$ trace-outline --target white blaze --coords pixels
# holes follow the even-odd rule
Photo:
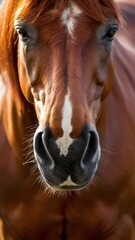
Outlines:
[[[68,89],[68,93],[65,97],[64,104],[62,110],[62,124],[63,136],[56,141],[56,145],[57,143],[59,150],[60,148],[60,155],[62,155],[66,156],[68,153],[69,146],[73,143],[73,139],[70,136],[71,131],[72,133],[72,127],[71,123],[72,117],[72,106],[70,98],[70,92]]]
[[[70,176],[69,176],[66,181],[61,184],[60,183],[60,187],[65,186],[77,186],[77,184],[76,184],[72,181]]]
[[[70,34],[72,34],[74,27],[76,23],[76,19],[75,17],[81,14],[81,12],[80,8],[73,3],[71,3],[71,6],[64,10],[63,14],[62,12],[62,16],[61,18],[64,25],[68,27],[67,28]]]

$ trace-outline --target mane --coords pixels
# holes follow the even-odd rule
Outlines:
[[[11,0],[6,1],[3,0],[0,11],[0,32],[1,30],[0,39],[0,52],[1,56],[0,61],[0,73],[2,77],[3,82],[6,87],[7,91],[13,88],[15,96],[19,98],[23,96],[22,95],[18,82],[17,60],[17,41],[16,34],[14,28],[13,21],[15,9],[15,4],[16,6],[17,1]]]
[[[105,19],[109,17],[109,18],[114,17],[121,21],[121,18],[117,7],[113,0],[93,0],[95,1],[89,0],[74,0],[74,3],[78,4],[89,16],[89,17],[98,22],[102,22],[106,20]]]
[[[72,2],[74,3],[87,13],[89,17],[97,22],[102,22],[108,17],[114,17],[118,19],[120,22],[120,15],[116,5],[113,0],[82,0],[54,0],[34,0],[36,1],[30,0],[21,0],[21,5],[19,1],[18,7],[20,4],[19,10],[17,11],[16,16],[17,17],[26,20],[31,21],[35,21],[39,16],[43,18],[47,16],[45,15],[51,10],[59,9],[58,15],[61,12]],[[51,11],[51,16],[48,17],[57,17],[57,11]]]
[[[0,51],[1,55],[0,64],[0,71],[6,74],[6,77],[4,77],[5,84],[10,85],[14,90],[16,94],[22,95],[18,81],[17,60],[17,40],[18,38],[14,28],[14,21],[17,17],[25,21],[29,21],[34,22],[40,17],[47,19],[47,14],[50,13],[48,16],[49,21],[50,21],[57,17],[58,11],[54,11],[58,8],[61,13],[64,8],[70,4],[70,0],[3,0],[1,11],[0,32],[1,30],[0,41]],[[72,0],[72,2],[79,6],[82,10],[86,12],[89,17],[93,20],[97,22],[103,22],[107,18],[117,18],[119,22],[122,22],[119,12],[115,3],[111,0]]]

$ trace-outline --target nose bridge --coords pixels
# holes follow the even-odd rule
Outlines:
[[[81,56],[77,50],[77,46],[73,45],[73,47],[71,44],[71,51],[69,52],[68,67],[67,72],[68,70],[68,86],[70,93],[70,98],[72,105],[72,125],[73,127],[71,135],[73,138],[77,138],[79,135],[81,131],[84,126],[85,122],[85,96],[82,88],[82,84],[83,78],[82,80],[83,73],[82,75],[83,70],[81,64],[82,61]]]
[[[52,105],[51,112],[49,120],[49,125],[51,129],[53,134],[56,138],[63,137],[63,139],[68,139],[69,137],[73,138],[77,138],[80,134],[81,130],[84,126],[84,109],[77,94],[75,94],[74,90],[68,86],[67,86],[66,90],[64,94],[58,94],[58,95]]]
[[[82,81],[81,58],[78,53],[78,57],[76,60],[76,50],[75,45],[70,44],[68,50],[69,51],[65,51],[65,59],[61,65],[61,61],[57,62],[55,66],[55,70],[53,73],[53,80],[55,83],[55,89],[53,95],[53,101],[49,122],[50,127],[52,130],[53,134],[56,138],[64,136],[66,139],[68,135],[73,138],[77,138],[85,124],[84,114],[85,115],[84,93],[82,91],[82,85],[81,81]],[[61,58],[64,56],[62,54]]]
[[[80,134],[82,127],[83,129],[84,123],[84,112],[82,107],[79,101],[79,100],[75,94],[74,96],[74,91],[70,88],[68,87],[66,96],[65,97],[63,106],[62,111],[62,125],[63,133],[67,135],[69,135],[73,138],[77,138]]]

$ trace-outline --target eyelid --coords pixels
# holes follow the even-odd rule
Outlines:
[[[108,26],[106,30],[106,33],[110,32],[108,31],[116,30],[117,32],[118,28],[118,24],[116,23],[113,24]]]
[[[114,28],[109,29],[107,32],[104,33],[104,34],[101,38],[102,43],[111,43],[114,39],[118,29]],[[113,33],[112,35],[112,31],[114,31]]]
[[[16,29],[20,29],[18,28],[22,29],[20,28],[25,28],[25,24],[19,20],[15,20],[14,23],[15,30]]]
[[[117,30],[119,25],[116,23],[109,25],[107,29],[107,30],[115,28],[116,28]]]
[[[117,20],[116,19],[112,20],[114,19],[109,20],[108,18],[108,21],[104,22],[106,23],[101,24],[97,30],[97,39],[98,43],[103,44],[101,43],[105,43],[104,42],[106,38],[105,38],[108,32],[114,29],[115,27],[118,31],[119,24]]]
[[[112,27],[108,29],[103,37],[103,39],[106,38],[107,39],[108,37],[108,41],[110,37],[110,41],[112,38],[112,41],[115,35],[118,30],[118,25],[113,25]],[[112,31],[114,31],[114,35],[113,36],[109,36],[109,33],[110,35]]]
[[[25,40],[26,40],[26,42],[30,43],[34,43],[37,39],[37,32],[34,26],[31,25],[26,23],[26,22],[18,20],[15,20],[14,24],[15,28],[19,35],[19,30],[25,31],[23,32],[26,33],[27,36],[25,37],[26,39],[24,39]],[[22,36],[22,41],[23,41],[23,38]],[[21,33],[20,36],[21,38]]]
[[[16,27],[16,32],[17,30],[18,35],[22,42],[26,45],[28,45],[32,43],[32,38],[30,37],[28,33],[24,28],[20,27]]]

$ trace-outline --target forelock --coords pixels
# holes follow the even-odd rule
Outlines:
[[[23,0],[19,2],[17,11],[15,15],[15,18],[20,18],[25,20],[34,22],[37,19],[42,16],[43,19],[49,12],[49,17],[56,18],[57,18],[57,15],[61,13],[71,2],[73,3],[86,13],[90,18],[97,22],[102,22],[107,18],[114,18],[114,17],[120,20],[120,17],[119,12],[113,0],[82,0],[50,0]]]

